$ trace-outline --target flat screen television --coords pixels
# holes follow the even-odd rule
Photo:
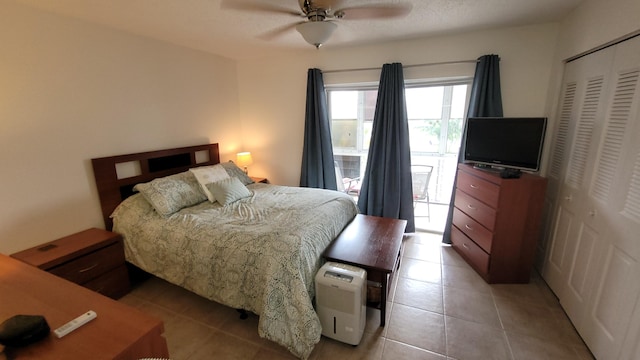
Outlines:
[[[539,171],[547,120],[545,117],[476,117],[467,119],[463,159],[465,163],[472,163],[483,167],[494,168],[499,170],[506,169],[523,170],[533,172]]]

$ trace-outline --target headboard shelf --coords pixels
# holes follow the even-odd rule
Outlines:
[[[106,229],[111,231],[113,224],[110,215],[120,203],[124,199],[133,194],[133,188],[136,184],[150,181],[154,179],[179,173],[194,167],[218,164],[220,160],[218,143],[185,147],[112,156],[92,159],[93,170]],[[117,165],[127,163],[136,164],[137,173],[123,178],[118,176]]]

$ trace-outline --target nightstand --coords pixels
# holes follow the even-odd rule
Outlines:
[[[129,292],[130,288],[129,276],[125,263],[123,243],[120,235],[109,231],[93,228],[10,255],[14,258],[97,292],[115,299],[119,298]]]
[[[268,183],[268,179],[263,177],[256,177],[250,176],[251,179],[256,183]]]

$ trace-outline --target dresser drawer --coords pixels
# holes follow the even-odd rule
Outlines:
[[[124,253],[122,242],[118,241],[111,245],[88,254],[51,269],[49,271],[51,273],[78,284],[82,284],[103,274],[110,270],[125,264]]]
[[[485,252],[479,247],[455,226],[452,226],[451,231],[451,239],[453,247],[480,273],[486,275],[489,270],[489,265],[490,255]]]
[[[126,265],[123,264],[82,285],[85,287],[101,294],[116,299],[122,297],[130,291],[130,284]]]
[[[458,171],[458,176],[456,186],[456,188],[468,194],[493,208],[497,208],[500,188],[498,185],[472,175],[464,171]]]
[[[492,231],[494,230],[496,215],[495,209],[479,201],[478,199],[474,198],[462,191],[456,189],[455,198],[455,206],[488,229]]]
[[[491,248],[493,236],[493,233],[464,213],[455,206],[453,214],[453,224],[464,233],[486,252],[491,254]]]

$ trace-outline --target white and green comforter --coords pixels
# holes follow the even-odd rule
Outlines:
[[[254,195],[226,206],[205,202],[179,211],[165,218],[157,214],[142,196],[137,194],[124,201],[113,213],[114,231],[123,235],[127,260],[146,271],[209,299],[237,309],[244,309],[260,315],[258,334],[286,347],[299,358],[307,358],[321,336],[321,325],[312,305],[314,293],[314,276],[322,263],[321,254],[327,246],[357,214],[357,208],[351,197],[340,192],[316,189],[288,187],[264,184],[253,184],[248,186]]]

